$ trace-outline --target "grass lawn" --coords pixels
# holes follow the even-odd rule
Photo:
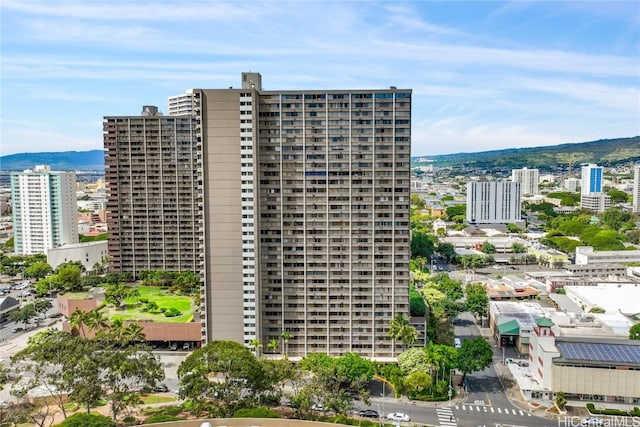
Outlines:
[[[145,286],[136,286],[141,296],[134,298],[129,298],[124,301],[125,309],[116,309],[111,306],[106,307],[109,319],[114,319],[119,318],[124,321],[129,320],[150,320],[156,322],[162,322],[183,323],[191,321],[193,317],[193,301],[191,297],[175,295],[169,294],[165,288]],[[173,317],[167,317],[160,311],[153,312],[143,311],[146,304],[138,302],[142,299],[155,302],[159,308],[164,308],[169,309],[173,307],[183,313],[179,316]]]
[[[177,397],[158,395],[143,395],[141,396],[140,397],[144,404],[153,404],[160,403],[173,402],[177,400]]]

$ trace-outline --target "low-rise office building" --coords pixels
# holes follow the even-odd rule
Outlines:
[[[107,258],[108,252],[108,242],[106,241],[100,241],[62,245],[62,246],[47,250],[47,262],[54,270],[60,265],[67,262],[77,261],[83,264],[87,272],[93,271],[95,265],[101,263]]]
[[[558,392],[562,391],[569,400],[599,401],[635,405],[640,403],[640,341],[617,339],[577,337],[558,337],[553,331],[554,324],[549,318],[536,318],[536,325],[530,337],[528,374],[515,376],[526,399],[553,400]]]
[[[596,251],[590,246],[577,246],[575,252],[575,264],[580,265],[600,263],[610,264],[613,263],[627,264],[640,262],[640,250],[629,250],[607,251]]]

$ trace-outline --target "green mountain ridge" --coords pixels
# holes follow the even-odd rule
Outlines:
[[[461,153],[431,156],[412,156],[412,163],[417,165],[423,163],[432,164],[438,166],[452,166],[456,165],[477,168],[513,168],[526,166],[532,168],[551,168],[570,164],[574,166],[584,163],[594,163],[611,166],[616,164],[635,160],[640,161],[640,136],[624,138],[608,139],[578,143],[568,143],[552,146],[516,148],[470,153]],[[427,162],[417,162],[418,159],[427,159]]]
[[[99,150],[79,151],[20,153],[0,157],[0,170],[5,171],[20,171],[33,168],[37,165],[50,165],[52,170],[61,171],[104,171],[104,150],[100,149]]]

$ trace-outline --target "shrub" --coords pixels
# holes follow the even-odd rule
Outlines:
[[[130,426],[137,425],[138,423],[138,419],[132,416],[128,416],[123,419],[123,422],[125,426]]]
[[[89,413],[77,413],[67,418],[61,423],[57,426],[62,427],[114,427],[117,425],[110,418],[102,415]]]
[[[143,424],[151,424],[164,422],[175,421],[179,421],[184,419],[182,418],[171,415],[165,414],[156,414],[144,420]]]
[[[171,309],[166,310],[164,314],[166,318],[167,317],[176,317],[181,315],[182,314],[179,310],[174,307],[169,308]]]
[[[161,412],[168,415],[172,415],[175,416],[179,414],[184,410],[181,406],[170,406],[168,407],[163,407]]]
[[[246,408],[240,409],[234,413],[233,417],[236,418],[280,418],[280,415],[274,411],[270,409],[262,407],[257,407],[255,408]]]

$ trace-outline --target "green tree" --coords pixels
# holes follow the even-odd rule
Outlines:
[[[419,231],[412,233],[411,244],[411,254],[412,258],[419,257],[423,257],[429,259],[433,253],[437,240],[435,236],[427,234],[427,233]]]
[[[493,355],[491,346],[481,337],[477,337],[473,339],[463,341],[461,346],[458,350],[457,365],[458,369],[464,374],[461,380],[461,386],[467,374],[483,370],[484,369],[491,365]]]
[[[41,314],[42,315],[47,312],[47,311],[53,307],[52,303],[48,300],[44,299],[37,299],[31,304],[33,304],[34,310],[37,314]]]
[[[23,274],[24,277],[27,278],[41,279],[45,277],[52,272],[52,268],[48,263],[44,262],[38,262],[33,264],[26,268]]]
[[[466,215],[466,205],[462,204],[460,205],[456,205],[447,207],[446,209],[446,213],[449,220],[454,220],[454,216],[455,217]]]
[[[632,340],[640,340],[640,323],[635,323],[629,330],[629,339]]]
[[[28,304],[17,310],[10,313],[9,318],[13,321],[17,323],[23,323],[26,329],[31,319],[36,318],[37,314],[34,304]]]
[[[625,203],[630,201],[631,200],[631,196],[627,193],[623,191],[613,188],[606,193],[610,196],[613,203]]]
[[[423,392],[424,390],[432,387],[433,383],[433,379],[427,372],[416,371],[409,374],[405,379],[404,384],[406,389],[410,392],[418,394]]]
[[[84,337],[86,338],[87,326],[88,312],[83,311],[78,308],[69,316],[69,322],[72,330],[75,330]]]
[[[478,316],[482,316],[487,314],[488,310],[488,306],[489,300],[485,287],[481,284],[470,284],[465,288],[466,296],[466,304],[467,310],[473,313]]]
[[[493,244],[487,241],[484,241],[480,248],[480,251],[486,254],[492,254],[496,253],[496,246]]]
[[[437,247],[437,251],[444,257],[447,262],[450,262],[454,260],[455,256],[455,248],[453,244],[445,242],[440,242]]]
[[[556,406],[562,411],[565,407],[567,403],[567,399],[564,392],[560,391],[556,393],[555,402]]]
[[[396,341],[402,343],[406,346],[412,346],[416,341],[418,337],[417,329],[410,325],[410,319],[401,314],[396,314],[395,318],[390,321],[390,327],[387,335]]]
[[[111,408],[112,419],[117,420],[118,416],[129,407],[142,403],[138,395],[138,390],[146,388],[155,388],[164,378],[164,371],[149,347],[141,345],[132,345],[121,348],[111,347],[111,351],[96,352],[93,356],[97,358],[98,364],[101,368],[101,382],[103,389],[103,395],[107,395]]]
[[[275,353],[275,352],[279,346],[279,340],[274,338],[272,340],[271,338],[267,344],[267,348],[271,353]]]
[[[178,369],[178,375],[182,392],[180,396],[191,400],[196,407],[202,407],[204,403],[209,402],[216,408],[216,412],[222,416],[230,416],[243,406],[265,388],[262,366],[254,355],[245,347],[237,342],[229,341],[212,341],[189,355],[180,365]]]
[[[121,283],[116,284],[108,287],[105,292],[105,301],[108,303],[113,305],[117,308],[121,307],[124,300],[129,296],[131,289],[127,286]]]
[[[76,264],[66,263],[68,264],[63,264],[56,269],[57,282],[61,287],[63,289],[67,291],[75,291],[80,290],[81,278],[81,269]]]
[[[20,394],[26,393],[30,389],[37,387],[45,388],[52,399],[60,409],[61,413],[66,418],[65,404],[68,385],[65,381],[64,375],[66,363],[79,351],[76,347],[76,343],[72,336],[66,332],[53,329],[48,329],[29,337],[26,347],[17,353],[12,359],[13,363],[25,361],[32,362],[28,368],[29,374],[25,382],[20,383],[16,391]]]
[[[617,207],[611,207],[603,212],[601,215],[601,218],[605,226],[606,226],[613,230],[618,231],[622,228],[623,224],[631,219],[631,214],[623,211]]]
[[[58,281],[58,275],[52,275],[41,279],[36,282],[35,287],[36,294],[39,296],[51,295],[54,292],[56,292],[62,289]]]
[[[60,427],[115,427],[116,423],[112,420],[102,415],[98,414],[77,413],[71,416],[58,425]]]
[[[404,374],[407,375],[416,372],[428,372],[432,369],[432,365],[428,363],[424,348],[413,347],[406,350],[398,356],[398,365]]]
[[[178,274],[178,275],[173,282],[171,289],[172,292],[178,292],[184,294],[192,294],[198,291],[200,286],[201,278],[196,274],[190,271],[186,271]]]
[[[507,223],[507,231],[510,233],[514,233],[519,234],[524,233],[524,230],[520,227],[517,225],[513,223],[509,223],[508,225]]]
[[[289,331],[286,330],[281,332],[281,337],[283,341],[284,355],[288,357],[288,344],[289,340],[293,339],[294,335]]]
[[[254,350],[256,358],[260,357],[261,350],[262,348],[262,344],[260,340],[256,338],[254,339],[252,339],[250,343],[250,347]]]
[[[423,297],[421,293],[416,290],[414,285],[410,283],[410,315],[413,316],[419,316],[417,317],[425,316],[426,312],[426,305]]]
[[[511,251],[514,253],[526,253],[527,251],[526,246],[520,243],[514,242],[511,246]]]

